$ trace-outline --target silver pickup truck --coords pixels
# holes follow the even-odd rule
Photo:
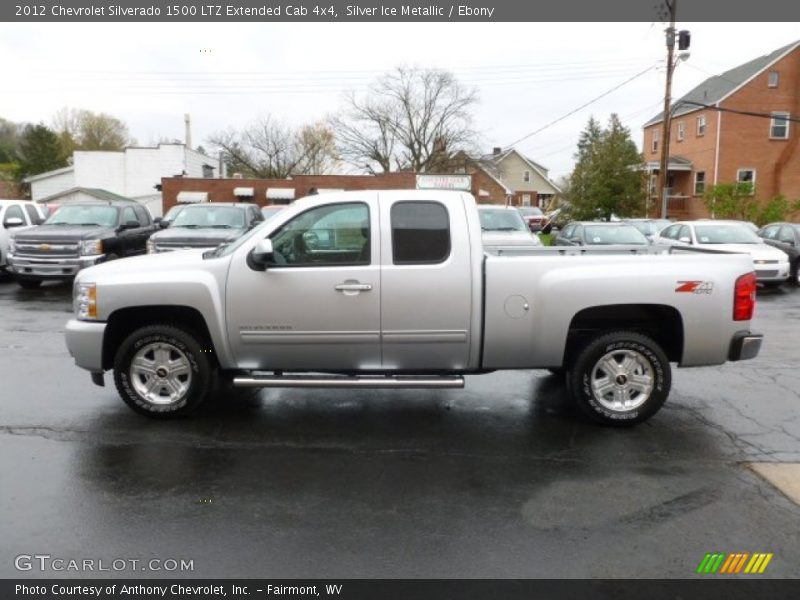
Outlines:
[[[191,250],[126,259],[81,270],[74,283],[74,317],[66,327],[67,346],[77,365],[91,372],[93,381],[102,386],[104,371],[112,370],[118,393],[131,408],[152,417],[166,417],[191,413],[226,382],[238,387],[458,388],[464,386],[464,375],[507,369],[547,368],[565,374],[567,394],[594,420],[609,425],[632,425],[652,417],[666,400],[671,386],[670,362],[685,366],[713,365],[757,356],[763,338],[749,331],[757,290],[751,257],[744,255],[633,255],[626,248],[592,251],[543,248],[484,251],[475,199],[467,193],[438,191],[371,191],[327,194],[298,200],[274,218],[231,243],[210,251]]]

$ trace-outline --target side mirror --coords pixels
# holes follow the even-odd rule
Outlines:
[[[250,254],[251,260],[255,267],[261,270],[265,270],[269,265],[274,264],[274,252],[272,240],[268,238],[260,240],[256,246]]]
[[[163,218],[161,217],[154,217],[153,219],[153,223],[156,225],[158,225],[162,222]]]
[[[8,228],[13,228],[22,226],[25,224],[22,218],[15,217],[10,217],[5,220],[3,224],[5,228],[10,229]]]
[[[120,230],[124,230],[133,229],[139,228],[141,226],[139,222],[134,220],[128,220],[120,226]]]
[[[581,245],[584,243],[580,237],[572,237],[574,238],[570,238],[570,241],[576,244]]]
[[[160,219],[157,223],[158,227],[161,229],[165,229],[169,227],[171,223],[170,221],[162,219]]]
[[[678,241],[685,243],[691,244],[691,239],[688,237],[685,236],[683,237],[678,238]]]

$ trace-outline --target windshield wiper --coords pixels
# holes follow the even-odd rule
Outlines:
[[[238,227],[232,225],[228,225],[219,224],[215,225],[211,225],[210,228],[219,229],[217,228],[230,229],[238,229]]]

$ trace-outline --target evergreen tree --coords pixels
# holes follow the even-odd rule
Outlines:
[[[586,128],[580,135],[577,151],[575,155],[576,165],[570,180],[572,195],[573,216],[578,219],[591,219],[602,218],[608,221],[613,214],[621,217],[638,215],[643,209],[644,195],[642,160],[628,128],[624,127],[616,114],[612,114],[606,128],[602,128],[594,118],[590,118]]]
[[[26,177],[67,166],[68,159],[58,135],[43,124],[26,126],[20,138],[17,151],[19,167],[17,171],[17,178],[21,180]]]

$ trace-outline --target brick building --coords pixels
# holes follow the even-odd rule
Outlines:
[[[752,182],[757,199],[763,203],[780,193],[791,199],[800,198],[800,152],[796,124],[786,119],[800,115],[800,40],[705,81],[673,104],[670,125],[670,153],[668,167],[668,216],[676,218],[696,218],[710,216],[702,197],[707,188],[718,183]],[[663,113],[645,123],[643,151],[650,176],[650,206],[661,206],[656,180],[660,165]],[[757,113],[767,116],[745,115],[730,111]]]

